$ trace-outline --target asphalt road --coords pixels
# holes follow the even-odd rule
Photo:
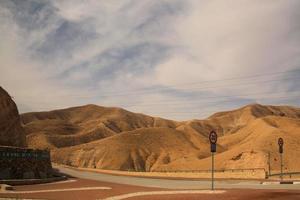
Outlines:
[[[157,178],[151,178],[133,177],[116,175],[104,174],[96,172],[92,172],[72,169],[68,168],[60,167],[55,167],[61,172],[78,178],[94,180],[113,183],[130,185],[146,187],[150,187],[168,189],[210,189],[211,185],[211,182],[206,180],[173,180]],[[296,190],[300,190],[300,184],[262,184],[261,181],[251,180],[247,181],[243,180],[224,180],[220,181],[215,181],[215,189],[275,189]]]
[[[67,168],[62,167],[58,167],[60,171],[74,177],[64,181],[42,184],[14,186],[14,191],[4,191],[0,192],[0,199],[20,199],[69,200],[121,200],[125,199],[140,200],[168,199],[173,200],[192,200],[196,199],[211,200],[217,200],[221,199],[228,200],[238,199],[249,200],[255,199],[260,200],[270,199],[279,200],[300,200],[300,184],[296,185],[264,185],[257,181],[217,181],[216,186],[218,190],[210,191],[210,181],[200,180],[173,180],[153,178],[144,178],[114,175],[100,173]]]

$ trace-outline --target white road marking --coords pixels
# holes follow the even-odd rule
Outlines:
[[[108,190],[112,188],[108,187],[82,187],[80,188],[74,188],[58,189],[41,190],[25,191],[8,191],[2,192],[2,194],[5,193],[22,194],[27,194],[38,193],[55,192],[70,191],[74,191],[91,190]]]
[[[218,190],[214,191],[208,190],[181,190],[179,191],[157,191],[141,192],[131,193],[122,195],[114,196],[103,199],[104,200],[121,200],[126,199],[132,197],[142,196],[157,195],[165,195],[182,194],[220,194],[225,192],[226,191]]]
[[[58,184],[67,183],[74,182],[78,181],[75,179],[69,179],[71,180],[61,181],[49,183],[43,183],[38,185],[45,185]]]

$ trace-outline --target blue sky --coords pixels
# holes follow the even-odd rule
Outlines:
[[[206,117],[217,111],[233,109],[251,103],[256,103],[280,105],[284,104],[300,106],[299,96],[300,60],[300,2],[296,0],[230,0],[226,1],[208,0],[142,0],[103,1],[55,0],[51,1],[27,0],[1,0],[0,5],[0,83],[14,98],[21,112],[50,110],[93,103],[97,105],[122,107],[131,111],[180,120]]]

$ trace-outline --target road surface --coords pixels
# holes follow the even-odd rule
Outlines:
[[[62,172],[78,178],[94,180],[115,183],[146,187],[150,187],[168,189],[211,189],[211,182],[206,180],[174,180],[157,178],[153,178],[133,177],[116,175],[106,174],[99,173],[72,169],[59,166],[58,169]],[[297,184],[274,184],[268,183],[262,184],[262,181],[252,180],[247,181],[243,180],[225,180],[227,181],[221,180],[223,181],[215,181],[215,188],[220,189],[291,189],[300,190],[300,182]]]
[[[73,200],[135,200],[139,199],[146,200],[159,200],[163,199],[182,200],[194,200],[199,199],[206,200],[230,200],[234,199],[251,200],[253,199],[260,200],[270,199],[275,200],[300,200],[300,184],[296,185],[264,185],[257,181],[217,181],[216,186],[217,190],[213,192],[210,190],[210,181],[188,180],[172,180],[152,178],[145,178],[122,176],[111,175],[72,169],[69,168],[59,167],[60,171],[71,176],[70,180],[52,183],[32,185],[16,186],[14,191],[0,192],[0,200],[8,198],[19,199],[24,199]]]

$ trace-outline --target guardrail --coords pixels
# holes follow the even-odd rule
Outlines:
[[[285,172],[283,173],[282,174],[284,176],[298,175],[300,175],[300,172]],[[276,173],[274,174],[270,174],[267,176],[280,176],[281,174],[282,173]]]
[[[211,169],[207,170],[154,170],[150,172],[153,172],[170,173],[210,173],[211,171]],[[213,171],[218,172],[250,172],[261,171],[265,171],[265,169],[263,168],[245,168],[243,169],[217,169]],[[146,172],[144,171],[138,171],[131,169],[133,170],[128,170],[126,171],[139,172]]]

